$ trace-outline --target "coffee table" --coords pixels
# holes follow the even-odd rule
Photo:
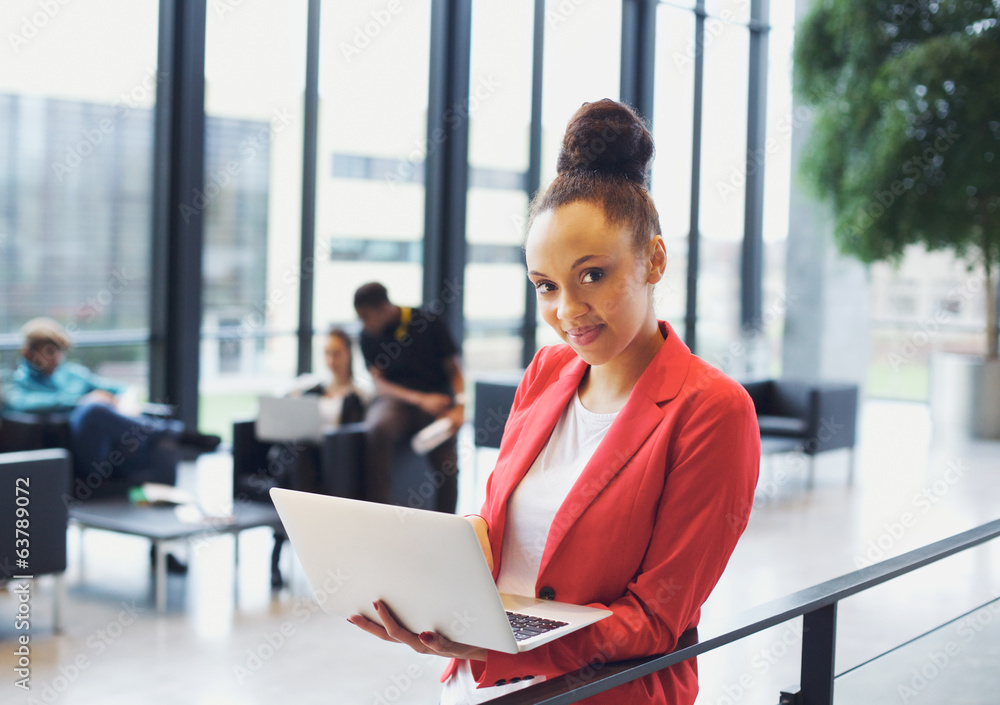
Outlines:
[[[243,530],[261,527],[279,528],[282,524],[272,505],[253,502],[237,504],[230,519],[224,520],[210,518],[197,522],[181,521],[173,506],[133,505],[126,499],[89,501],[69,508],[69,520],[82,529],[96,529],[147,538],[152,542],[156,558],[155,571],[155,600],[157,612],[162,614],[166,608],[166,547],[169,543],[181,541],[186,542],[215,535],[230,534],[234,536],[237,567],[239,559],[239,535]]]

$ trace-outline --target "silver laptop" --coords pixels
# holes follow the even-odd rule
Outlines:
[[[412,632],[435,631],[454,641],[507,653],[525,652],[613,614],[609,610],[498,593],[472,524],[460,516],[275,488],[269,493],[319,603],[326,612],[343,617],[359,614],[380,623],[372,602],[383,599],[401,624]]]
[[[320,399],[318,395],[305,395],[298,397],[280,397],[263,395],[258,398],[258,415],[255,424],[255,435],[259,440],[272,443],[303,440],[317,442],[321,439],[325,430],[320,413]]]

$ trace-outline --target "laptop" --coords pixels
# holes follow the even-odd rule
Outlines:
[[[345,618],[358,613],[380,624],[372,602],[383,599],[403,626],[414,632],[435,631],[456,642],[513,654],[530,650],[613,614],[609,610],[499,593],[473,528],[467,520],[455,515],[275,488],[269,492],[319,604],[328,613]]]
[[[302,440],[316,442],[320,441],[326,428],[322,422],[320,410],[320,397],[316,395],[305,395],[298,397],[282,397],[261,395],[258,399],[258,415],[255,424],[255,434],[259,440],[271,443]]]

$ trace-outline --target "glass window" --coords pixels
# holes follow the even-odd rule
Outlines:
[[[704,89],[702,120],[701,180],[699,212],[700,232],[697,345],[699,355],[712,363],[727,368],[732,355],[729,347],[740,338],[740,265],[745,216],[746,130],[748,75],[749,31],[744,27],[709,18],[705,22]]]
[[[657,53],[655,71],[654,112],[653,135],[657,149],[651,176],[651,193],[659,213],[662,232],[667,251],[667,272],[663,280],[656,286],[654,295],[658,317],[669,321],[677,333],[682,335],[685,320],[688,237],[690,223],[694,90],[695,16],[691,11],[660,4],[657,16]]]
[[[705,0],[705,10],[709,17],[714,17],[727,22],[746,24],[749,22],[751,15],[751,0]]]
[[[428,150],[436,146],[427,142],[427,114],[431,0],[417,0],[388,4],[382,0],[367,0],[348,3],[324,3],[322,11],[314,312],[314,328],[324,330],[332,324],[346,324],[353,330],[358,330],[352,297],[358,285],[379,280],[388,287],[390,299],[401,305],[422,304],[422,245],[424,222],[424,162]],[[323,336],[314,337],[314,365],[321,370]],[[345,250],[357,254],[342,257]]]
[[[106,0],[77,4],[20,1],[4,3],[6,22],[4,69],[0,74],[0,347],[5,348],[4,368],[16,361],[20,326],[30,318],[47,314],[68,326],[78,345],[68,356],[96,371],[134,384],[142,397],[147,393],[153,132],[152,109],[156,99],[158,2],[143,0],[123,4]]]
[[[296,373],[298,312],[306,15],[306,0],[278,4],[208,5],[206,34],[205,91],[206,108],[204,214],[203,309],[200,384],[200,423],[203,429],[228,437],[234,417],[250,417],[255,411],[255,395],[286,386]]]
[[[785,274],[787,243],[789,231],[789,201],[792,171],[791,158],[791,137],[793,129],[802,127],[809,110],[805,108],[795,109],[792,104],[791,55],[794,36],[794,11],[790,5],[772,4],[771,29],[768,36],[767,115],[764,151],[755,155],[754,164],[764,164],[763,274],[762,323],[766,348],[764,352],[767,368],[761,372],[771,377],[780,377],[785,314],[788,306]]]
[[[871,304],[870,355],[866,392],[867,396],[922,401],[927,401],[930,381],[930,357],[934,350],[980,355],[985,352],[985,337],[986,304],[983,289],[984,275],[980,267],[969,270],[966,263],[947,251],[929,252],[921,246],[910,246],[899,264],[877,263],[870,266],[870,300]]]
[[[469,166],[470,170],[467,212],[467,262],[465,280],[466,339],[464,344],[465,366],[469,372],[520,368],[522,343],[520,334],[524,316],[526,279],[521,252],[528,202],[524,188],[528,162],[531,95],[533,0],[514,0],[502,3],[477,3],[473,5],[470,80]]]

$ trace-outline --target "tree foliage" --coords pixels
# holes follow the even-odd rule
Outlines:
[[[794,62],[796,95],[815,108],[814,127],[801,169],[820,197],[833,205],[836,240],[841,250],[866,262],[900,259],[909,244],[922,244],[929,249],[950,249],[972,264],[984,265],[989,282],[1000,267],[1000,0],[817,0],[796,35]]]

